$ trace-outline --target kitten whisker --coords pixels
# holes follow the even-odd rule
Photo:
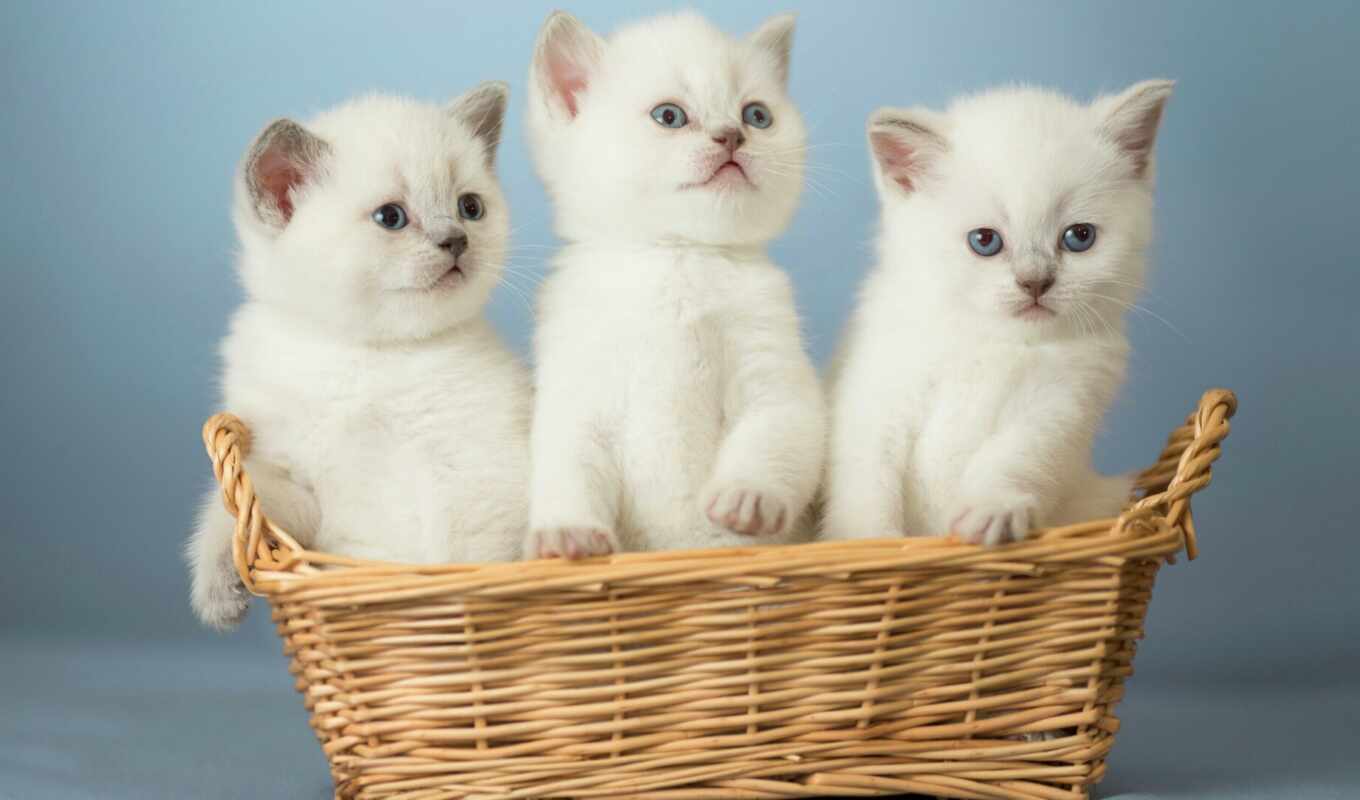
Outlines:
[[[1120,306],[1126,310],[1140,312],[1148,315],[1160,322],[1188,344],[1191,340],[1184,333],[1166,319],[1146,307],[1136,303],[1131,303],[1115,297],[1094,293],[1087,293],[1091,296],[1102,299]]]
[[[1095,322],[1100,324],[1108,335],[1115,337],[1118,333],[1105,317],[1091,304],[1084,301],[1078,300],[1075,305],[1079,308],[1083,309]],[[1095,335],[1095,329],[1093,324],[1091,335]]]
[[[525,289],[509,279],[509,276],[503,275],[498,285],[503,286],[510,292],[511,296],[515,297],[524,308],[524,309],[531,317],[534,313],[534,309],[532,299],[530,295]]]

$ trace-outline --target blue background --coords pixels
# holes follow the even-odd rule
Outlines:
[[[241,632],[225,640],[198,629],[190,613],[180,550],[209,471],[197,430],[216,406],[217,342],[240,293],[232,268],[230,181],[240,155],[264,122],[280,114],[302,118],[354,94],[377,88],[441,101],[486,78],[508,79],[514,94],[500,161],[522,260],[539,263],[553,241],[546,201],[529,163],[522,122],[525,75],[538,25],[551,7],[540,3],[58,3],[0,5],[0,270],[0,445],[0,797],[326,796],[325,771],[292,697],[261,605]],[[1332,797],[1360,746],[1357,662],[1357,426],[1360,181],[1360,6],[1346,2],[826,3],[694,3],[727,30],[748,31],[772,12],[799,11],[791,92],[809,122],[816,183],[773,256],[793,274],[812,352],[825,362],[867,266],[876,206],[863,139],[864,118],[878,105],[944,104],[952,95],[1010,81],[1055,86],[1083,98],[1155,76],[1179,80],[1159,141],[1158,233],[1145,309],[1130,319],[1135,349],[1130,381],[1101,441],[1097,461],[1110,470],[1145,465],[1207,386],[1235,388],[1243,403],[1212,487],[1196,501],[1203,558],[1163,571],[1125,715],[1149,720],[1122,733],[1106,790],[1235,797],[1275,780],[1291,798],[1307,787]],[[578,2],[567,7],[598,30],[671,7],[666,3]],[[490,312],[511,343],[526,351],[532,313],[514,292],[501,290]],[[247,791],[237,777],[285,751],[299,754],[292,785]]]

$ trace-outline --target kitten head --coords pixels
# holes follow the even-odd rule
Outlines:
[[[660,17],[621,29],[604,40],[570,15],[558,11],[548,18],[540,33],[530,73],[528,121],[539,170],[556,205],[559,232],[568,239],[608,238],[638,241],[680,240],[708,244],[760,244],[776,236],[789,223],[801,191],[805,141],[804,123],[786,92],[794,19],[790,16],[775,17],[744,38],[731,38],[694,13]]]
[[[375,94],[324,113],[305,126],[286,119],[269,124],[246,153],[238,176],[235,218],[243,249],[241,275],[251,298],[321,325],[337,335],[372,342],[423,339],[479,314],[500,277],[508,235],[508,210],[493,168],[507,96],[505,84],[486,82],[443,107]]]
[[[1153,144],[1172,82],[1149,81],[1083,106],[1053,92],[1023,88],[996,90],[958,101],[945,114],[917,109],[879,109],[869,120],[868,133],[883,210],[883,257],[889,262],[911,253],[913,280],[927,301],[954,312],[967,310],[974,321],[1026,326],[1032,331],[1119,331],[1124,310],[1133,303],[1141,287],[1152,222]]]

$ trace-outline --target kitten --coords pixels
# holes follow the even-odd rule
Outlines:
[[[600,38],[568,14],[551,14],[540,32],[530,76],[529,125],[539,171],[556,206],[556,229],[565,243],[540,294],[530,522],[525,557],[580,557],[626,550],[693,548],[784,541],[793,535],[819,480],[824,454],[824,409],[816,374],[802,347],[790,280],[765,256],[765,245],[788,225],[801,190],[806,131],[786,91],[794,19],[778,16],[744,39],[732,39],[693,13],[659,17]]]
[[[500,276],[509,232],[508,211],[493,168],[508,90],[503,83],[484,83],[443,108],[385,96],[368,96],[323,114],[306,126],[284,119],[269,125],[249,149],[237,179],[234,215],[241,248],[239,267],[247,295],[223,344],[224,407],[241,416],[255,434],[247,468],[267,515],[310,548],[348,556],[421,563],[516,560],[527,522],[529,377],[480,314]],[[231,559],[232,520],[215,490],[208,495],[187,552],[192,568],[192,605],[202,621],[219,629],[236,625],[248,602]]]
[[[1024,537],[1031,528],[1117,515],[1132,488],[1127,477],[1102,477],[1091,468],[1092,440],[1124,377],[1129,349],[1122,316],[1140,291],[1152,223],[1153,143],[1172,83],[1152,80],[1084,106],[1040,89],[1003,89],[958,101],[946,112],[881,108],[869,120],[868,133],[882,205],[880,262],[865,284],[832,380],[832,438],[824,531],[831,539],[954,533],[969,542],[991,545]]]

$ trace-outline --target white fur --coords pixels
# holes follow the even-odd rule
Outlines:
[[[801,188],[805,132],[785,87],[792,18],[775,18],[746,39],[733,39],[693,14],[662,17],[621,29],[605,41],[566,14],[555,14],[544,24],[530,76],[529,124],[538,167],[556,208],[557,230],[566,242],[540,295],[529,541],[524,555],[577,557],[614,551],[690,548],[782,541],[792,536],[816,488],[824,456],[824,408],[814,369],[802,349],[791,284],[763,250],[790,222]],[[729,178],[696,189],[728,155],[712,137],[726,128],[741,130],[747,141],[736,152],[753,186]],[[664,101],[684,107],[690,123],[679,131],[658,126],[650,111]],[[753,100],[767,104],[775,122],[765,130],[742,124],[742,108]]]
[[[870,119],[869,132],[882,208],[879,264],[867,280],[833,373],[832,426],[824,533],[829,539],[957,533],[969,541],[990,544],[1024,536],[1031,528],[1117,514],[1131,486],[1126,478],[1099,476],[1091,466],[1092,440],[1124,377],[1128,348],[1122,317],[1140,290],[1152,222],[1151,142],[1171,84],[1153,81],[1086,106],[1038,89],[1004,89],[961,100],[944,113],[883,108]],[[1017,281],[1044,274],[1057,280],[1042,300],[1052,315],[1017,315],[1030,300]],[[997,229],[1005,239],[1002,253],[985,259],[969,249],[968,231],[982,227]],[[1093,248],[1077,254],[1059,248],[1064,229],[1077,222],[1097,226]]]
[[[495,129],[504,107],[505,86],[486,83],[445,109],[381,95],[358,100],[322,115],[306,126],[324,151],[292,195],[295,210],[286,222],[268,202],[262,212],[249,187],[252,151],[238,176],[235,217],[241,244],[239,264],[247,295],[222,346],[224,407],[241,416],[253,431],[253,448],[246,465],[266,513],[308,547],[349,556],[422,563],[517,559],[527,516],[529,376],[480,315],[500,276],[508,233],[508,212],[491,164],[496,131],[475,133],[485,122]],[[188,551],[193,573],[192,605],[203,622],[224,629],[237,623],[247,607],[229,552],[234,523],[214,490],[207,498]],[[375,208],[396,201],[407,209],[411,223],[399,232],[383,229],[370,218]],[[470,191],[483,197],[486,216],[475,221],[458,219],[457,198]],[[456,258],[462,277],[448,271],[455,261],[437,242],[460,229],[469,237],[468,249]]]

